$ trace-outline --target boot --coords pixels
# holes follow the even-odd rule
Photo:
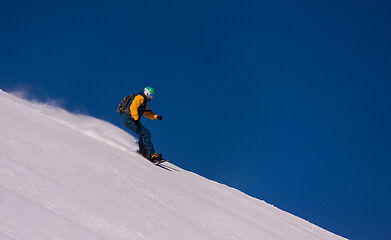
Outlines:
[[[151,154],[147,155],[147,159],[151,161],[151,162],[155,162],[162,159],[162,154],[161,154],[153,153],[155,154]]]

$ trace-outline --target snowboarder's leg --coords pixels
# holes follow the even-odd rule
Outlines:
[[[123,125],[135,133],[139,136],[139,144],[141,141],[143,145],[146,150],[146,154],[148,155],[150,154],[154,154],[155,152],[151,139],[151,135],[148,129],[140,123],[137,126],[136,123],[133,118],[130,118],[125,121]]]
[[[138,149],[139,154],[143,156],[143,157],[147,157],[147,151],[144,145],[143,140],[140,134],[139,139],[139,143],[138,141],[139,145],[139,151]]]
[[[146,151],[146,155],[143,155],[152,162],[154,163],[158,163],[162,158],[162,154],[156,154],[151,140],[151,135],[149,130],[144,126],[140,124],[140,132],[139,134],[140,142],[142,142]]]
[[[139,136],[142,141],[143,145],[147,151],[147,153],[148,155],[156,153],[155,152],[154,147],[152,142],[151,139],[151,135],[149,130],[142,125],[140,125],[140,131]]]

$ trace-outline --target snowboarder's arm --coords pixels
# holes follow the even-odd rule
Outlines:
[[[138,120],[140,119],[140,116],[138,116],[138,109],[141,104],[143,104],[144,100],[144,97],[140,96],[142,95],[137,95],[134,99],[130,107],[130,112],[132,116],[133,119],[137,121]]]
[[[145,116],[150,119],[154,120],[157,119],[158,115],[154,113],[150,110],[149,111],[147,107],[146,113],[145,111],[144,116]]]

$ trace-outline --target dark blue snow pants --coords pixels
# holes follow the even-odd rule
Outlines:
[[[131,115],[125,113],[121,113],[121,118],[123,125],[132,131],[139,136],[139,143],[140,151],[143,147],[144,148],[146,149],[148,154],[154,154],[155,152],[152,141],[151,140],[151,135],[149,130],[144,126],[140,123],[139,125],[136,125],[136,121],[131,117]]]

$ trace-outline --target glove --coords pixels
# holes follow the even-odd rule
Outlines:
[[[159,121],[163,119],[163,117],[161,116],[157,116],[157,118]]]
[[[136,126],[140,126],[141,124],[140,125],[140,120],[135,120],[135,124]]]

